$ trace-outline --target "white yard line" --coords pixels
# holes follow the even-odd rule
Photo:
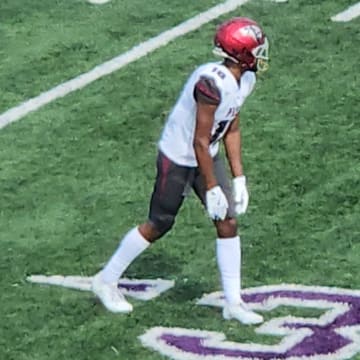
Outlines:
[[[332,21],[339,22],[347,22],[352,20],[355,18],[360,16],[360,2],[359,2],[352,6],[351,6],[344,11],[332,17],[331,18]]]
[[[251,0],[228,0],[223,3],[216,6],[182,23],[177,26],[159,34],[159,35],[139,44],[128,51],[102,64],[97,66],[88,72],[80,75],[51,89],[12,108],[0,115],[0,130],[9,124],[18,120],[30,113],[57,99],[64,97],[68,94],[84,87],[98,79],[104,76],[112,73],[120,69],[128,64],[137,60],[155,50],[166,45],[171,41],[179,37],[197,29],[203,25],[235,9]]]
[[[108,3],[110,0],[87,0],[89,3],[97,5],[100,5]]]

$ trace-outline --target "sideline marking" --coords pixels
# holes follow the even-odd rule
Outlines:
[[[57,99],[64,97],[68,94],[84,87],[98,79],[114,72],[120,69],[126,65],[137,60],[155,50],[166,45],[173,40],[199,28],[203,25],[235,9],[251,0],[228,0],[223,3],[213,7],[178,25],[170,29],[165,31],[154,37],[133,47],[132,49],[102,64],[97,66],[91,70],[57,86],[6,111],[0,115],[0,130],[9,124],[18,120],[30,113]]]
[[[339,22],[346,22],[350,21],[355,18],[359,16],[360,16],[360,2],[359,2],[354,5],[351,6],[344,11],[332,17],[331,18],[332,21]]]

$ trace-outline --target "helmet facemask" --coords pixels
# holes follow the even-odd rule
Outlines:
[[[251,53],[255,57],[256,61],[256,67],[257,71],[262,72],[266,71],[268,69],[269,65],[268,63],[269,59],[269,43],[266,37],[264,39],[264,43],[260,45],[253,49]]]

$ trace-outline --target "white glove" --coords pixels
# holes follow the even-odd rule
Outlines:
[[[240,177],[235,177],[233,180],[233,186],[235,205],[235,210],[238,215],[243,214],[246,212],[248,205],[249,200],[249,196],[246,185],[246,177],[244,176],[238,176]]]
[[[225,219],[228,207],[228,202],[225,195],[220,187],[221,186],[215,186],[206,192],[206,207],[209,215],[211,219],[216,220],[223,220]]]

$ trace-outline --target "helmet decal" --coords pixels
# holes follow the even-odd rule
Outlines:
[[[247,26],[240,28],[239,31],[240,35],[245,36],[251,36],[255,41],[260,42],[261,42],[263,38],[263,34],[261,30],[258,26],[254,25],[247,25]]]

